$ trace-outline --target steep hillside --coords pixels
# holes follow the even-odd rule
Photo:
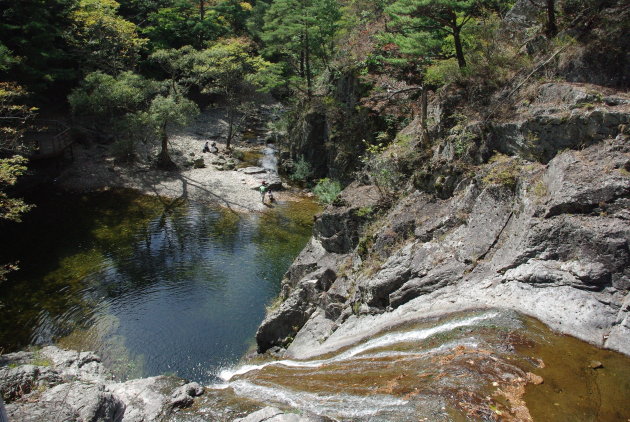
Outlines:
[[[348,187],[317,220],[313,239],[283,279],[283,302],[266,317],[257,334],[259,353],[274,347],[287,348],[286,356],[305,358],[331,352],[406,321],[445,315],[459,310],[491,307],[512,309],[536,317],[553,328],[597,345],[630,354],[630,270],[630,142],[630,101],[625,70],[599,64],[627,61],[627,53],[616,48],[626,37],[627,7],[614,2],[599,5],[599,12],[567,31],[581,42],[552,45],[542,36],[523,39],[524,49],[531,50],[532,64],[499,87],[483,95],[474,92],[475,78],[451,84],[436,92],[429,104],[428,136],[424,136],[420,117],[411,122],[387,148],[374,151],[361,179]],[[506,28],[522,36],[522,28],[537,24],[526,2],[519,2],[508,16]],[[595,49],[607,44],[609,51],[597,50],[606,60],[592,60]]]

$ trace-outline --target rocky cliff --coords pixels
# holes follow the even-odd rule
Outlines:
[[[426,179],[418,183],[417,174],[395,202],[389,203],[376,186],[353,184],[318,218],[312,239],[283,279],[282,303],[268,315],[256,334],[260,353],[272,349],[294,358],[305,358],[333,351],[405,322],[473,308],[509,308],[537,318],[553,328],[603,347],[630,354],[630,222],[630,147],[628,127],[630,120],[630,99],[625,93],[591,85],[568,83],[536,84],[527,103],[521,102],[511,117],[468,125],[467,130],[471,134],[462,153],[461,137],[447,136],[430,145],[414,144],[414,148],[424,148],[430,152],[424,173]],[[432,109],[438,123],[443,105],[436,101]],[[414,136],[414,123],[405,132]]]

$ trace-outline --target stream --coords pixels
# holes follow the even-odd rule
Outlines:
[[[230,412],[241,414],[261,407],[273,405],[288,411],[326,416],[338,421],[532,421],[626,421],[630,416],[630,359],[618,353],[599,349],[572,337],[555,333],[537,320],[507,310],[487,309],[454,314],[393,328],[359,344],[310,360],[259,360],[224,369],[218,374],[223,382],[215,383],[202,400],[200,408],[227,409],[210,420],[230,420]]]
[[[203,383],[208,388],[192,408],[177,412],[172,421],[228,421],[270,405],[293,412],[326,416],[339,421],[627,421],[630,417],[630,358],[554,332],[535,319],[502,309],[481,309],[395,326],[362,342],[310,360],[275,359],[266,355],[243,361],[245,354],[254,348],[254,334],[268,306],[278,294],[281,277],[310,237],[312,217],[320,208],[310,200],[282,203],[262,214],[245,215],[196,203],[140,195],[130,191],[109,191],[90,194],[63,194],[52,192],[39,197],[36,208],[25,216],[23,224],[2,226],[1,262],[19,261],[20,268],[2,286],[0,301],[0,345],[5,353],[48,343],[75,350],[95,350],[119,380],[167,373]]]

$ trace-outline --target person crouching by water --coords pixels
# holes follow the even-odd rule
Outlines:
[[[261,187],[260,185],[259,190],[261,194],[262,201],[264,204],[265,200],[265,197],[268,190],[268,185],[266,181],[263,181]]]
[[[214,154],[218,153],[218,148],[215,141],[211,145],[210,151],[209,152]]]
[[[274,203],[275,202],[275,198],[272,191],[270,190],[269,189],[268,194],[269,202],[272,203]]]
[[[210,152],[210,149],[209,144],[210,143],[206,142],[203,148],[202,153]]]

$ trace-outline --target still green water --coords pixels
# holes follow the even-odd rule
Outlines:
[[[279,280],[311,235],[312,217],[319,209],[312,201],[282,203],[263,214],[245,215],[200,204],[142,196],[130,191],[80,195],[51,194],[38,200],[36,208],[25,216],[23,224],[3,226],[0,262],[19,261],[20,271],[12,273],[0,292],[0,348],[7,352],[33,345],[57,343],[64,347],[97,351],[117,376],[123,378],[171,373],[200,382],[211,381],[219,368],[236,362],[250,347],[257,327],[264,316],[265,306],[279,293]]]

